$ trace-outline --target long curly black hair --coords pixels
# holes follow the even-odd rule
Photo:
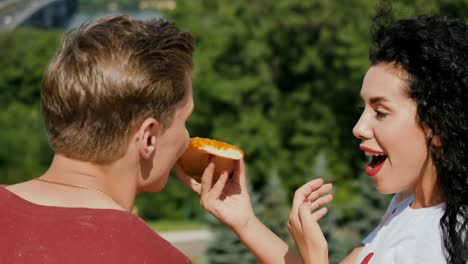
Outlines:
[[[381,13],[374,18],[371,30],[373,41],[373,46],[370,53],[371,64],[390,63],[402,68],[407,73],[407,93],[417,104],[418,117],[421,125],[430,129],[440,142],[440,145],[434,144],[432,136],[428,138],[428,148],[436,168],[438,183],[442,191],[446,204],[445,212],[440,221],[446,256],[448,263],[468,263],[467,221],[468,217],[468,26],[463,20],[444,16],[421,16],[410,19],[395,20],[386,18]]]

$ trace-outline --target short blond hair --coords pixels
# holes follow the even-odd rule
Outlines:
[[[99,163],[111,162],[122,156],[132,130],[146,118],[153,117],[160,121],[164,127],[170,125],[177,104],[186,97],[192,67],[193,39],[190,33],[179,31],[173,23],[162,20],[139,21],[126,16],[114,16],[88,22],[68,33],[65,37],[59,50],[48,66],[44,75],[41,100],[44,121],[50,145],[55,152],[71,158]]]

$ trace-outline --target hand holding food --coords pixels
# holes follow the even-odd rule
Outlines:
[[[203,208],[209,212],[236,232],[242,232],[245,228],[247,223],[254,222],[255,216],[247,189],[245,169],[244,154],[242,150],[236,147],[226,143],[210,139],[202,138],[192,138],[190,145],[174,167],[177,177],[188,187],[200,195],[200,202]],[[214,156],[210,159],[210,155]]]
[[[215,163],[215,168],[213,181],[216,182],[216,181],[223,170],[227,170],[228,174],[231,174],[235,167],[236,161],[242,159],[245,153],[240,149],[230,144],[215,140],[206,138],[195,137],[191,138],[189,146],[183,155],[179,159],[178,163],[184,171],[187,174],[194,178],[196,181],[201,182],[201,177],[209,162],[210,155],[216,156]]]

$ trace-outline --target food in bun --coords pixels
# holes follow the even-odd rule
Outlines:
[[[186,174],[187,174],[200,183],[203,172],[209,164],[209,156],[214,154],[215,170],[213,177],[215,181],[220,175],[225,168],[230,174],[234,169],[236,160],[242,159],[244,155],[243,151],[235,146],[216,140],[205,138],[195,137],[190,139],[190,143],[187,149],[181,157],[178,162]]]

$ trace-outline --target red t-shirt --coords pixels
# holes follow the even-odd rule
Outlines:
[[[4,188],[0,185],[0,263],[45,263],[49,264],[60,263],[113,263],[192,263],[187,257],[151,229],[139,218],[127,212],[117,210],[107,209],[69,208],[37,205],[25,200]]]

